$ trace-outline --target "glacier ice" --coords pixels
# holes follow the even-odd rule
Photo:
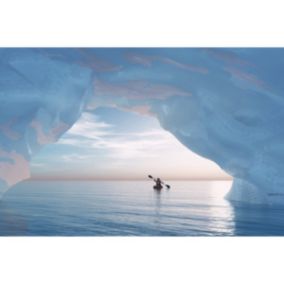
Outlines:
[[[65,132],[72,126],[74,122],[78,119],[90,92],[92,84],[92,71],[86,67],[68,63],[63,60],[53,60],[52,54],[47,54],[44,50],[22,49],[0,49],[0,146],[0,195],[4,193],[9,187],[18,182],[29,177],[29,162],[31,158],[40,148],[46,144],[54,142]],[[59,50],[63,54],[69,51]]]
[[[0,49],[0,192],[17,182],[29,176],[28,164],[33,155],[46,144],[54,142],[75,123],[84,109],[105,105],[115,106],[156,116],[164,129],[170,132],[187,147],[202,156],[214,161],[235,179],[227,199],[252,203],[269,204],[284,204],[284,165],[283,98],[284,82],[282,75],[284,64],[284,49],[173,49]]]

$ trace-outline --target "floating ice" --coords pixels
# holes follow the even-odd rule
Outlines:
[[[284,120],[283,101],[284,80],[282,78],[284,63],[284,49],[92,49],[0,49],[0,188],[4,189],[29,176],[28,163],[31,158],[43,145],[55,142],[78,118],[92,93],[92,99],[87,103],[87,108],[94,108],[101,105],[110,105],[157,116],[162,126],[189,148],[198,154],[214,161],[234,178],[233,188],[227,197],[231,200],[270,204],[284,204],[284,132],[282,124]]]

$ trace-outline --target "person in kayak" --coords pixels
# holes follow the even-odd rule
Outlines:
[[[162,184],[163,185],[168,189],[170,189],[170,185],[166,184],[159,178],[157,178],[157,179],[152,176],[153,175],[148,175],[149,178],[153,180],[156,184],[154,187],[154,189],[159,189],[159,190],[163,188]]]
[[[162,183],[160,179],[161,178],[157,178],[155,181],[156,183],[155,188],[162,188]]]

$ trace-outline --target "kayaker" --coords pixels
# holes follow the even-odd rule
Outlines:
[[[163,188],[163,184],[167,189],[170,189],[170,185],[166,184],[159,178],[157,178],[157,179],[152,176],[153,175],[148,175],[149,178],[153,180],[156,184],[154,187],[154,189],[162,190],[161,189]]]
[[[156,184],[156,188],[162,188],[162,186],[160,178],[158,178],[155,180]]]

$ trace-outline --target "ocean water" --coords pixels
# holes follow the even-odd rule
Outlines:
[[[0,202],[0,235],[5,236],[267,236],[284,235],[284,208],[273,209],[259,206],[249,206],[242,204],[233,204],[224,199],[231,185],[231,181],[170,181],[171,189],[158,192],[153,190],[151,181],[40,181],[26,181],[16,185],[7,192]]]

